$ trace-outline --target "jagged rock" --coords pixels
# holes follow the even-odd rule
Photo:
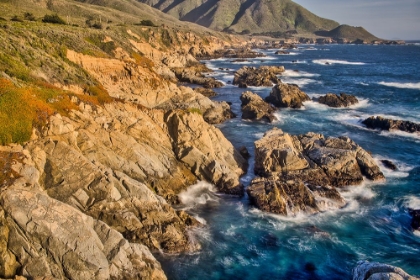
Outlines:
[[[209,88],[205,88],[197,87],[198,88],[194,88],[194,92],[195,91],[205,96],[206,97],[210,98],[211,97],[217,96],[217,93],[213,90]]]
[[[228,103],[224,102],[225,101],[217,102],[218,101],[213,102],[208,98],[187,87],[180,87],[181,93],[174,96],[168,101],[163,103],[155,108],[163,109],[167,111],[171,110],[180,109],[201,112],[208,123],[213,124],[218,124],[223,122],[228,119],[236,117],[236,115],[232,111]]]
[[[243,174],[246,169],[246,161],[218,129],[203,122],[201,115],[194,113],[172,112],[166,116],[166,122],[172,139],[175,153],[178,159],[186,165],[195,175],[201,179],[206,180],[216,185],[220,191],[231,194],[243,194],[243,187],[239,180],[239,176]]]
[[[420,210],[409,210],[409,212],[412,217],[411,228],[412,226],[413,230],[420,230]]]
[[[345,186],[358,184],[363,181],[363,175],[372,180],[382,180],[384,176],[370,155],[359,146],[347,137],[333,138],[324,138],[322,134],[308,133],[303,135],[291,136],[276,127],[265,133],[263,138],[255,142],[255,164],[254,173],[264,178],[255,178],[247,190],[252,203],[262,210],[285,215],[293,215],[301,211],[312,213],[343,207],[346,203],[335,188]]]
[[[344,93],[340,93],[340,95],[329,93],[324,96],[319,97],[317,100],[318,102],[329,106],[330,107],[337,107],[335,108],[342,107],[347,107],[358,103],[359,102],[357,98],[353,95],[349,95]]]
[[[408,274],[403,270],[401,268],[385,264],[377,263],[378,262],[359,261],[356,266],[353,270],[353,280],[416,280],[420,279],[420,278],[414,277]]]
[[[304,93],[304,92],[300,90],[298,86],[294,84],[279,83],[273,87],[269,95],[266,99],[266,101],[271,103],[278,107],[283,107],[300,108],[303,106],[303,102],[310,100],[309,96]]]
[[[245,146],[243,146],[238,149],[240,154],[246,159],[248,159],[252,156],[251,155],[248,150]]]
[[[180,82],[184,82],[188,83],[201,85],[205,88],[213,88],[222,87],[223,83],[218,81],[212,77],[206,77],[201,73],[206,72],[210,72],[212,71],[202,64],[194,64],[193,66],[187,67],[172,68],[172,72],[173,71]]]
[[[387,168],[391,170],[398,170],[398,168],[392,161],[388,160],[381,160],[381,163]]]
[[[122,235],[104,223],[82,213],[75,208],[52,198],[34,186],[15,184],[2,192],[0,198],[4,213],[3,226],[8,228],[9,238],[6,248],[19,260],[19,274],[35,277],[50,277],[56,279],[68,278],[73,279],[166,279],[160,265],[145,246],[140,244],[129,243]]]
[[[267,103],[258,95],[254,93],[247,91],[243,92],[240,98],[242,103],[241,105],[242,111],[242,119],[262,120],[271,122],[277,119],[273,114],[276,110],[273,106]]]
[[[275,54],[278,55],[286,55],[290,54],[290,52],[282,50],[278,50],[280,51],[276,51]]]
[[[406,132],[412,133],[419,132],[420,130],[420,124],[415,123],[408,121],[399,120],[395,120],[384,118],[380,116],[372,116],[362,121],[362,123],[366,125],[367,128],[373,129],[388,130],[388,131],[393,130],[400,130]]]
[[[262,86],[272,86],[273,84],[277,84],[281,82],[277,75],[278,75],[285,71],[283,66],[261,66],[258,68],[254,67],[244,66],[235,72],[234,76],[233,85]]]

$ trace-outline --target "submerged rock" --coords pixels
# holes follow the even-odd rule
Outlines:
[[[291,84],[279,83],[273,87],[269,95],[266,99],[266,101],[271,103],[277,107],[281,107],[300,108],[303,106],[303,101],[309,101],[310,99],[308,95],[302,91],[300,89],[297,85]]]
[[[412,280],[416,280],[420,279],[420,278],[414,277],[408,274],[403,270],[401,268],[385,264],[375,262],[361,261],[357,263],[357,266],[353,270],[353,280]]]
[[[344,93],[340,93],[340,95],[329,93],[324,96],[322,96],[317,99],[316,100],[320,103],[327,105],[330,107],[337,107],[335,108],[342,107],[347,107],[358,103],[359,102],[357,98],[353,95],[349,95]]]
[[[409,210],[409,212],[412,217],[412,219],[411,226],[413,230],[420,230],[420,209],[418,210]]]
[[[243,92],[240,98],[242,103],[241,105],[242,111],[242,118],[245,119],[258,120],[262,120],[271,122],[277,119],[273,114],[277,109],[271,105],[267,103],[258,95],[251,92],[247,91]]]
[[[240,85],[240,87],[251,86],[267,86],[271,87],[273,84],[277,84],[281,82],[277,76],[285,71],[283,66],[260,66],[259,68],[253,67],[245,66],[236,71],[234,76],[233,85]]]
[[[381,163],[387,168],[391,170],[398,170],[398,168],[392,161],[388,160],[381,160]]]
[[[411,133],[420,132],[420,124],[408,121],[398,120],[396,120],[384,118],[380,116],[372,116],[362,121],[363,124],[368,128],[372,129],[389,130],[387,131],[396,130],[400,130],[402,131]]]
[[[294,215],[300,212],[313,213],[330,209],[336,209],[344,206],[345,202],[335,187],[346,186],[360,184],[365,176],[371,180],[380,180],[385,178],[371,156],[353,141],[346,137],[334,138],[326,138],[320,134],[311,133],[295,136],[290,135],[277,128],[273,128],[265,134],[263,138],[255,142],[255,162],[254,173],[262,177],[255,178],[247,190],[250,197],[251,202],[264,211],[287,215]]]

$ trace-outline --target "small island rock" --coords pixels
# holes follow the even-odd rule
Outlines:
[[[281,82],[277,76],[285,71],[284,66],[260,66],[259,68],[253,67],[245,66],[236,71],[234,77],[233,84],[242,86],[240,87],[249,86],[272,86],[273,84],[277,84]]]
[[[356,104],[359,102],[357,98],[353,95],[349,95],[344,93],[340,93],[340,95],[329,93],[324,96],[319,97],[317,100],[318,102],[326,105],[330,107],[336,107],[334,108],[344,107],[348,107],[352,105]]]
[[[308,95],[302,91],[300,89],[297,85],[293,84],[279,83],[273,87],[269,95],[266,99],[266,101],[271,103],[277,107],[281,107],[300,108],[303,106],[303,101],[309,101],[310,99]]]
[[[247,91],[243,92],[240,98],[242,103],[241,105],[242,109],[242,119],[262,120],[271,122],[277,119],[273,114],[277,109],[271,105],[267,103],[258,95],[251,92]]]

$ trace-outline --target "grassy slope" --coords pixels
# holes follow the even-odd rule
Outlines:
[[[341,25],[336,28],[330,31],[319,32],[318,35],[334,38],[346,38],[350,40],[355,40],[359,39],[364,40],[370,42],[374,40],[378,40],[378,38],[372,34],[370,33],[362,27],[355,27],[347,25]]]
[[[84,1],[62,0],[0,0],[1,17],[0,24],[0,146],[12,142],[21,143],[29,139],[32,127],[42,126],[48,116],[57,112],[65,115],[68,110],[77,108],[70,100],[75,94],[59,89],[53,85],[73,85],[83,90],[85,94],[77,94],[78,99],[93,105],[99,105],[113,100],[96,80],[79,66],[69,61],[66,57],[67,49],[96,57],[110,58],[114,56],[113,50],[119,47],[126,51],[141,67],[149,60],[140,53],[135,51],[129,41],[128,29],[139,36],[140,40],[148,42],[153,33],[153,45],[159,49],[176,47],[177,42],[168,43],[164,35],[173,34],[179,30],[190,31],[192,25],[194,34],[204,37],[209,35],[224,36],[200,26],[181,22],[155,9],[133,0],[88,0]],[[43,16],[56,14],[72,25],[55,24],[42,22]],[[139,21],[150,19],[157,25],[165,25],[165,27],[138,26]],[[87,19],[102,24],[102,29],[89,28],[86,24]],[[32,13],[33,20],[25,19],[25,13]],[[112,42],[103,41],[107,37],[112,37]],[[19,19],[12,22],[12,18]]]
[[[237,32],[241,32],[244,30],[249,30],[254,33],[284,31],[294,29],[305,32],[313,32],[317,30],[330,30],[338,26],[337,22],[321,18],[313,14],[301,6],[289,0],[210,0],[206,1],[198,0],[188,0],[184,1],[176,0],[159,1],[153,0],[141,0],[148,4],[179,18],[179,19],[197,23],[216,30],[229,30]]]

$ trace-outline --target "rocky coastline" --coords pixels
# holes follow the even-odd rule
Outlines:
[[[8,168],[0,192],[0,277],[27,279],[166,279],[164,272],[152,253],[161,252],[174,254],[198,251],[201,245],[190,238],[189,229],[203,225],[186,212],[177,210],[172,206],[179,203],[178,194],[199,180],[210,182],[222,193],[240,196],[245,193],[240,178],[246,172],[248,152],[236,149],[215,125],[235,117],[227,102],[214,102],[197,90],[182,86],[177,83],[193,83],[208,88],[219,87],[223,84],[202,74],[210,70],[198,62],[199,58],[218,57],[238,58],[257,57],[262,55],[243,47],[244,41],[228,42],[215,38],[208,42],[193,34],[176,34],[176,40],[181,41],[179,49],[163,51],[142,40],[132,31],[124,30],[130,37],[128,44],[151,62],[146,65],[138,62],[130,56],[128,49],[115,49],[111,57],[98,57],[66,48],[64,55],[71,71],[82,70],[108,91],[113,101],[99,106],[74,95],[71,101],[75,108],[66,114],[53,113],[43,127],[34,128],[30,140],[22,144],[12,144],[0,147],[0,153]],[[294,136],[274,128],[256,143],[255,173],[260,176],[253,180],[247,191],[251,202],[264,211],[285,215],[293,215],[301,211],[312,214],[345,206],[345,201],[336,188],[361,183],[364,175],[371,180],[385,179],[369,154],[349,138],[328,138],[316,133]],[[256,71],[248,80],[248,74],[235,84],[274,86],[267,101],[278,107],[300,108],[310,98],[295,85],[282,83],[277,76],[285,71],[283,67],[269,67],[262,78]],[[246,91],[241,97],[243,114],[241,118],[273,122],[276,109],[257,95]],[[56,81],[56,87],[84,93],[77,85],[69,85]]]

